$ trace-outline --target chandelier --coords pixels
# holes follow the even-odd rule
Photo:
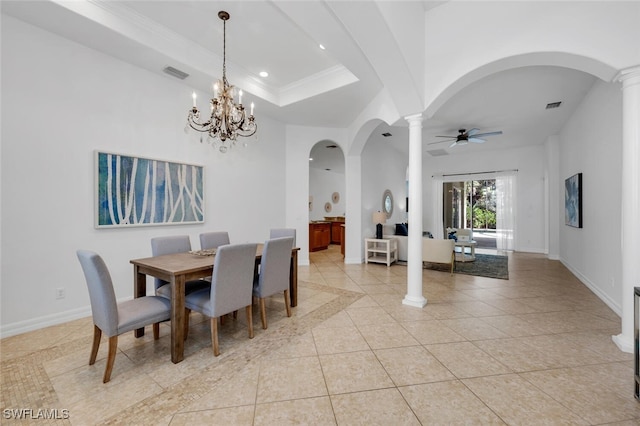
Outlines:
[[[226,21],[230,19],[229,13],[225,11],[219,11],[218,16],[223,22],[223,67],[222,78],[214,86],[214,96],[210,101],[211,113],[206,122],[200,122],[200,112],[197,107],[195,91],[193,94],[193,106],[189,111],[187,121],[189,126],[196,131],[207,133],[209,138],[220,141],[219,151],[223,153],[227,152],[229,146],[235,145],[238,136],[249,137],[256,133],[257,127],[253,113],[255,104],[251,103],[250,115],[246,117],[245,109],[242,103],[242,89],[238,94],[238,104],[234,100],[236,90],[234,86],[229,84],[226,77]]]

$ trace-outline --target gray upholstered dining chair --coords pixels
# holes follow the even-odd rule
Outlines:
[[[265,298],[278,293],[283,292],[287,316],[291,317],[291,310],[289,302],[289,284],[290,274],[291,252],[293,245],[293,238],[291,237],[268,239],[264,245],[258,276],[254,279],[253,294],[259,300],[262,324],[263,329],[267,329],[267,324]]]
[[[217,248],[222,245],[230,244],[229,234],[225,231],[217,231],[211,232],[201,233],[199,237],[200,239],[200,245],[202,250]]]
[[[289,237],[293,237],[292,248],[295,247],[296,241],[296,229],[294,228],[274,228],[270,230],[270,237],[271,239],[276,238]]]
[[[107,361],[103,378],[103,383],[109,383],[114,363],[117,347],[118,336],[124,333],[153,324],[153,334],[156,341],[159,336],[159,323],[170,319],[170,300],[157,296],[145,296],[122,302],[117,304],[111,276],[105,263],[97,253],[85,250],[78,250],[76,254],[81,264],[89,291],[94,327],[94,337],[90,356],[89,365],[93,365],[96,360],[102,333],[109,337],[109,344]]]
[[[177,236],[170,236],[156,237],[151,239],[152,256],[158,256],[191,251],[191,245],[189,235],[179,235]],[[171,299],[171,289],[169,283],[158,278],[154,279],[156,295]],[[193,280],[185,282],[185,294],[186,294],[209,287],[209,282],[205,280]]]
[[[244,307],[246,311],[249,338],[253,338],[252,301],[252,290],[257,244],[234,244],[219,247],[215,256],[210,290],[200,290],[185,296],[185,308],[204,314],[210,318],[211,336],[214,355],[218,356],[220,352],[218,338],[218,318],[229,313],[236,311]],[[188,316],[186,322],[188,327]]]
[[[158,256],[191,251],[191,245],[189,235],[178,235],[176,236],[169,236],[151,238],[152,256]],[[192,280],[185,282],[185,294],[189,294],[195,291],[210,288],[210,281],[205,279],[200,280]],[[158,278],[154,278],[155,288],[155,294],[164,298],[171,299],[171,288],[169,283]],[[185,341],[188,336],[188,324],[185,320],[184,335]],[[185,312],[185,318],[189,318],[190,314],[190,310],[186,307]]]

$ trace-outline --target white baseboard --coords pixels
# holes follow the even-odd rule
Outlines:
[[[0,338],[4,338],[47,327],[60,324],[74,320],[84,318],[92,315],[91,308],[90,306],[86,306],[66,311],[52,314],[14,323],[0,325]]]
[[[604,293],[592,282],[586,277],[561,258],[559,259],[564,266],[585,285],[603,301],[610,308],[619,316],[622,317],[622,310],[621,306]]]

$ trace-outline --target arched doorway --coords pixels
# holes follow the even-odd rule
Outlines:
[[[327,250],[331,245],[340,245],[344,256],[343,246],[346,208],[345,159],[344,153],[339,145],[330,140],[324,140],[315,144],[311,150],[309,157],[309,252]]]

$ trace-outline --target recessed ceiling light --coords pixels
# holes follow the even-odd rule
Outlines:
[[[269,73],[265,71],[262,71],[258,74],[262,77],[265,78],[269,76]]]
[[[310,156],[309,161],[313,161],[313,157],[312,159]]]
[[[320,44],[319,43],[319,48],[323,50],[325,50],[326,49],[324,45]]]

